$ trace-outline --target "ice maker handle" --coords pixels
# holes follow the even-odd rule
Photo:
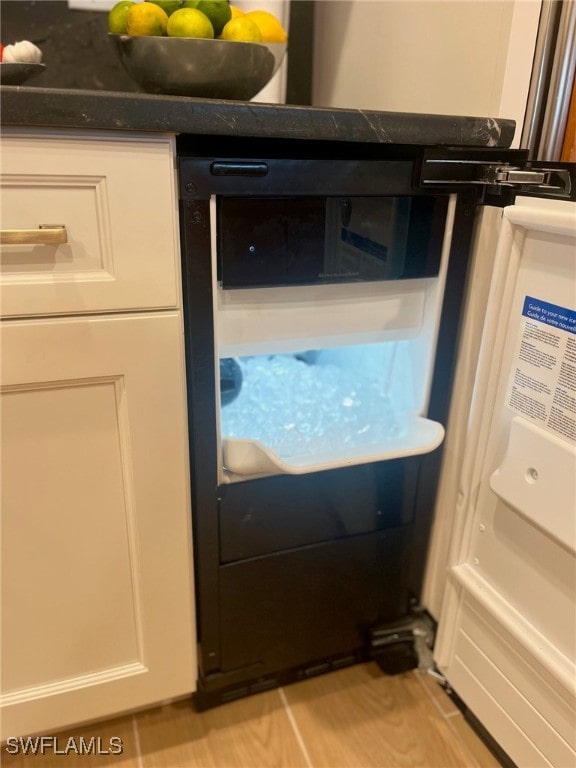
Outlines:
[[[263,162],[230,162],[214,161],[210,167],[210,171],[213,176],[234,176],[257,177],[267,176],[268,172],[268,165]]]

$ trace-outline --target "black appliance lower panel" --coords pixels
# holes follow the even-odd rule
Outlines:
[[[315,659],[353,652],[367,645],[370,630],[376,625],[393,621],[406,614],[408,604],[406,548],[410,543],[411,526],[400,527],[323,543],[221,566],[219,570],[220,645],[222,674],[245,668],[245,678],[250,679],[304,664]]]
[[[219,516],[220,562],[224,564],[303,546],[389,528],[409,523],[413,518],[420,457],[416,457],[301,475],[276,476],[220,486],[219,491]]]

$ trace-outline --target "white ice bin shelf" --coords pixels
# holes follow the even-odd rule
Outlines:
[[[301,474],[343,467],[428,453],[440,445],[444,436],[444,429],[441,424],[423,418],[415,417],[409,427],[401,438],[386,440],[370,446],[356,446],[324,453],[309,455],[294,456],[289,459],[283,459],[275,452],[257,440],[230,438],[224,439],[224,464],[229,471],[239,475],[262,476],[276,474]]]

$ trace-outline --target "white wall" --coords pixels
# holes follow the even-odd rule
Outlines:
[[[444,114],[509,117],[522,124],[541,0],[397,0],[317,0],[316,16],[313,97],[313,105],[393,111]]]
[[[288,35],[290,34],[289,27],[289,0],[231,0],[232,4],[236,6],[246,13],[252,10],[264,10],[269,12],[276,16],[286,31]],[[286,94],[288,52],[272,80],[251,100],[255,102],[266,103],[284,103]]]

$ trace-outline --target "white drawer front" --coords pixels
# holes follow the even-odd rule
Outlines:
[[[177,223],[177,204],[173,142],[169,137],[112,137],[101,135],[86,137],[58,135],[2,137],[1,212],[2,230],[35,230],[42,225],[64,225],[68,241],[63,244],[3,244],[0,248],[0,296],[3,316],[62,314],[172,307],[179,305],[179,249]]]

